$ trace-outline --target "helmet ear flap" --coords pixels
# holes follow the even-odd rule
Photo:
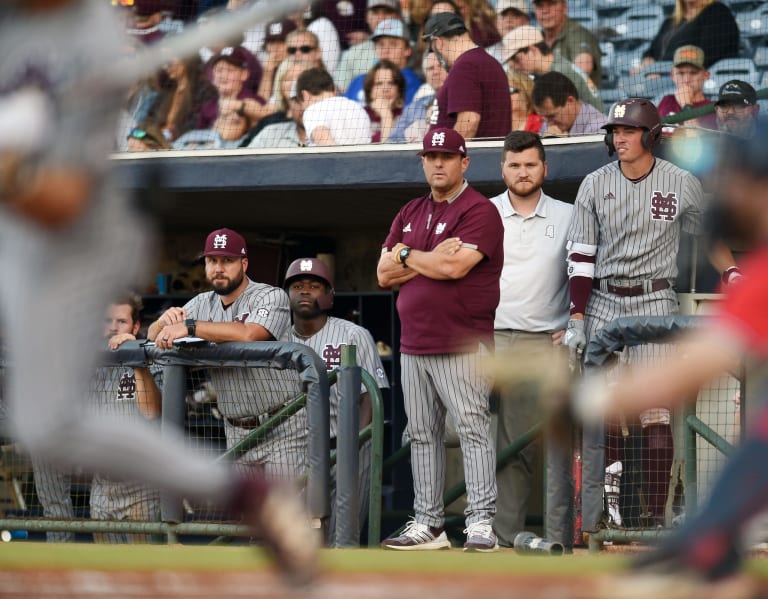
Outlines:
[[[612,156],[616,151],[613,139],[613,133],[612,129],[608,129],[604,137],[604,142],[608,149],[609,156]]]
[[[644,131],[642,138],[642,143],[645,148],[650,149],[658,143],[660,136],[662,128],[660,124],[655,124],[650,130]]]

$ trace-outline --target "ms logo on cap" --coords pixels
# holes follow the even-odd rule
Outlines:
[[[227,234],[221,234],[215,236],[213,244],[213,249],[226,249],[227,245]]]
[[[431,142],[431,146],[443,146],[445,142],[445,132],[435,132],[432,137]]]
[[[313,264],[311,260],[302,260],[300,263],[300,270],[303,272],[311,272],[313,269]]]
[[[620,104],[616,105],[613,112],[613,116],[619,118],[621,118],[625,116],[626,110],[626,106],[623,104]]]

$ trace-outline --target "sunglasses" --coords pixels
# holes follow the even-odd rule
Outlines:
[[[317,46],[302,45],[298,47],[288,47],[287,50],[288,54],[292,55],[298,53],[296,52],[300,52],[303,54],[307,54],[317,49]]]

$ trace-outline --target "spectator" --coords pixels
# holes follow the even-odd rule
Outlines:
[[[664,96],[660,101],[658,107],[660,117],[676,114],[686,109],[694,108],[714,103],[705,97],[703,90],[704,85],[711,75],[704,67],[704,53],[700,48],[690,45],[680,47],[675,51],[671,76],[675,86],[675,93]],[[713,129],[717,129],[717,118],[714,113],[695,119],[689,119],[685,124]],[[663,132],[667,134],[673,133],[675,129],[664,128]]]
[[[512,131],[526,131],[539,134],[544,124],[544,119],[535,112],[533,108],[532,94],[534,85],[533,80],[525,73],[513,70],[508,70],[507,75],[511,105]]]
[[[365,77],[364,88],[366,103],[365,109],[370,119],[371,125],[371,143],[388,142],[392,131],[403,111],[405,92],[405,80],[397,66],[387,60],[383,60],[373,67]]]
[[[449,12],[460,16],[459,6],[452,0],[427,0],[426,5],[420,6],[414,6],[410,14],[412,20],[410,28],[412,36],[415,36],[415,50],[411,60],[411,64],[415,69],[417,64],[421,62],[418,57],[422,58],[428,51],[432,51],[429,47],[428,41],[424,38],[424,28],[426,21],[433,15],[445,12]],[[414,33],[414,25],[418,22],[418,28]],[[420,142],[423,136],[416,140]],[[422,14],[427,15],[422,18]],[[414,21],[415,17],[419,20]]]
[[[164,68],[159,81],[160,93],[149,110],[149,117],[157,123],[166,139],[172,142],[185,133],[193,129],[203,105],[217,96],[216,90],[203,73],[203,66],[199,58],[196,56],[186,60],[173,59]]]
[[[128,133],[141,122],[147,120],[150,109],[159,95],[159,84],[157,75],[151,75],[135,82],[128,91],[123,107],[120,112],[118,123],[116,129],[116,151],[127,151],[128,139]]]
[[[562,351],[561,341],[568,318],[568,280],[564,264],[566,257],[566,239],[573,206],[548,196],[541,189],[548,170],[543,145],[536,133],[513,131],[506,136],[502,153],[501,172],[506,190],[490,200],[499,211],[504,229],[504,262],[500,279],[500,301],[495,314],[494,332],[495,348],[500,358],[512,361],[521,355],[554,364],[565,364],[557,359]],[[497,514],[494,525],[501,546],[513,546],[515,535],[524,530],[532,476],[540,460],[541,447],[538,442],[526,447],[497,473]],[[573,543],[572,522],[568,522],[568,507],[572,504],[573,484],[570,474],[570,452],[553,447],[547,451],[547,532],[550,539],[571,547]],[[536,392],[529,383],[498,387],[497,453],[501,452],[541,420]],[[550,459],[554,451],[564,462]]]
[[[465,141],[454,129],[437,128],[427,133],[423,141],[422,164],[431,192],[406,204],[395,218],[383,246],[377,269],[379,285],[387,289],[399,284],[398,309],[401,322],[401,373],[414,484],[414,517],[399,536],[384,540],[383,547],[398,550],[429,550],[451,548],[444,529],[443,494],[445,469],[444,442],[446,412],[454,419],[463,457],[467,491],[465,551],[493,552],[499,548],[492,528],[496,499],[495,454],[490,427],[489,399],[490,381],[481,365],[482,356],[493,343],[493,316],[499,300],[499,282],[503,261],[503,226],[494,205],[468,185],[463,176],[469,165]],[[490,61],[494,59],[479,49]]]
[[[296,59],[305,63],[310,67],[314,67],[325,68],[317,35],[306,29],[296,29],[288,35],[286,39],[287,45],[287,52],[289,57],[295,57]]]
[[[502,137],[509,132],[511,121],[511,109],[506,76],[500,64],[472,41],[464,23],[459,16],[451,13],[441,13],[430,17],[425,26],[425,37],[438,58],[450,68],[446,81],[437,93],[435,107],[431,116],[430,126],[453,128],[465,138],[482,137]]]
[[[190,335],[218,343],[230,341],[246,342],[278,340],[287,332],[290,325],[290,310],[287,296],[282,289],[253,281],[247,276],[248,252],[244,238],[234,230],[224,228],[213,231],[207,237],[203,253],[206,277],[213,290],[198,294],[181,307],[167,309],[148,329],[148,338],[163,350],[173,347],[174,340]],[[266,416],[273,415],[300,389],[294,370],[270,371],[268,377],[263,369],[216,368],[210,370],[211,380],[216,391],[218,408],[224,417],[224,428],[229,449],[264,421]],[[269,478],[295,480],[306,474],[307,458],[307,434],[306,413],[303,409],[269,433],[264,442],[241,458],[240,462],[249,467],[259,467]]]
[[[210,129],[219,115],[234,112],[247,117],[254,123],[273,111],[273,107],[266,105],[265,100],[244,87],[249,75],[248,67],[247,50],[239,46],[234,48],[224,48],[208,62],[212,66],[213,82],[219,97],[210,100],[204,104],[198,116],[197,123],[197,129]]]
[[[570,79],[561,73],[554,71],[539,76],[534,83],[532,97],[534,106],[537,113],[544,118],[545,124],[541,134],[570,136],[601,133],[607,120],[605,115],[590,105],[580,100],[577,88]]]
[[[351,46],[342,53],[341,60],[335,74],[336,85],[340,91],[345,92],[353,79],[359,75],[365,74],[376,61],[375,47],[373,41],[368,37],[363,41]],[[369,30],[368,35],[372,34],[380,22],[386,19],[398,19],[402,18],[399,0],[368,0],[365,20]]]
[[[286,16],[295,23],[298,29],[302,30],[305,29],[314,34],[316,41],[315,45],[319,47],[321,55],[322,65],[330,73],[334,73],[339,61],[341,53],[341,47],[338,33],[334,25],[328,18],[321,16],[311,19],[311,21],[306,18],[310,8],[310,3],[307,3],[305,10],[300,10]],[[312,66],[321,66],[319,63]]]
[[[579,23],[568,17],[568,5],[567,0],[533,0],[536,19],[543,32],[544,41],[548,48],[554,52],[559,54],[587,75],[591,82],[591,89],[596,89],[602,86],[601,52],[598,40],[593,34]]]
[[[306,131],[303,122],[303,109],[302,104],[293,96],[288,102],[289,107],[287,111],[288,120],[267,125],[251,140],[247,147],[252,148],[289,148],[302,147],[307,145]]]
[[[199,129],[190,131],[178,138],[173,144],[174,149],[230,149],[242,146],[250,126],[249,118],[235,111],[228,112],[219,114],[211,129]]]
[[[497,0],[496,9],[496,27],[501,38],[517,27],[530,24],[530,7],[529,0]],[[501,63],[503,63],[503,47],[502,38],[494,44],[485,50]]]
[[[130,131],[127,137],[127,152],[133,152],[163,150],[170,149],[171,145],[167,140],[158,126],[153,122],[146,120]]]
[[[500,41],[501,37],[495,26],[496,16],[495,12],[491,5],[485,0],[453,0],[457,6],[473,41],[482,48],[486,48]]]
[[[166,34],[179,32],[183,27],[182,22],[171,20],[168,16],[170,7],[168,0],[134,0],[132,14],[130,18],[127,33],[132,37],[146,44],[153,44],[159,42]]]
[[[302,72],[297,81],[296,96],[303,109],[303,120],[309,145],[332,145],[365,144],[370,143],[370,121],[364,108],[357,103],[344,97],[337,97],[333,80],[328,72],[321,68],[315,67]]]
[[[258,90],[258,95],[265,99],[271,99],[273,95],[276,76],[280,66],[288,56],[287,36],[296,29],[295,23],[287,18],[270,22],[266,26],[266,33],[264,37],[263,48],[265,56],[262,62],[264,71]]]
[[[411,69],[407,67],[412,50],[406,27],[403,21],[399,19],[385,19],[378,24],[371,38],[374,44],[377,61],[387,60],[400,69],[406,83],[405,103],[410,103],[422,83],[421,78]],[[345,94],[346,97],[361,104],[365,104],[365,97],[363,86],[366,75],[358,75],[350,84]]]
[[[717,103],[715,103],[718,129],[722,131],[738,137],[749,138],[754,134],[759,110],[756,91],[749,83],[738,80],[730,80],[722,85],[719,91]]]
[[[523,71],[536,77],[552,71],[561,73],[570,79],[576,87],[580,98],[593,106],[602,112],[604,108],[601,98],[590,86],[586,75],[558,52],[553,52],[545,43],[541,32],[536,28],[529,26],[522,26],[508,33],[503,40],[504,48],[505,63],[509,63],[514,69]]]
[[[299,258],[291,263],[287,269],[284,286],[289,296],[294,326],[282,337],[286,341],[308,345],[323,359],[329,372],[341,366],[341,352],[344,345],[356,346],[357,364],[371,375],[380,389],[388,388],[389,384],[373,338],[369,331],[349,321],[329,316],[328,312],[333,306],[333,278],[329,268],[317,258]],[[369,510],[371,446],[370,439],[359,450],[359,518],[358,525],[362,527]],[[338,384],[330,388],[330,430],[331,448],[336,450],[340,401]],[[371,399],[365,388],[361,388],[359,403],[359,425],[361,430],[369,425],[372,419]],[[335,475],[335,466],[331,472],[332,483],[331,514],[328,543],[331,547],[335,545],[336,495]]]
[[[390,136],[389,142],[416,142],[422,139],[426,133],[434,104],[436,93],[443,85],[448,74],[432,51],[424,54],[422,70],[425,74],[426,80],[412,102],[406,106]]]
[[[716,0],[676,0],[674,12],[664,21],[649,48],[644,54],[640,67],[633,71],[637,72],[644,66],[660,60],[673,60],[675,50],[681,46],[693,45],[702,49],[705,58],[704,67],[708,69],[714,63],[724,58],[739,56],[739,30],[734,17],[727,5]]]
[[[319,4],[320,14],[330,20],[339,35],[340,43],[342,51],[367,40],[370,34],[366,21],[366,14],[367,0],[322,0]]]

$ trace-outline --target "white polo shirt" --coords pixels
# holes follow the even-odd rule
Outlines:
[[[490,200],[500,212],[504,228],[504,263],[500,280],[501,298],[495,314],[495,329],[510,329],[531,332],[549,332],[565,328],[569,314],[566,242],[573,205],[552,198],[543,193],[535,210],[527,218],[514,211],[506,190]]]

